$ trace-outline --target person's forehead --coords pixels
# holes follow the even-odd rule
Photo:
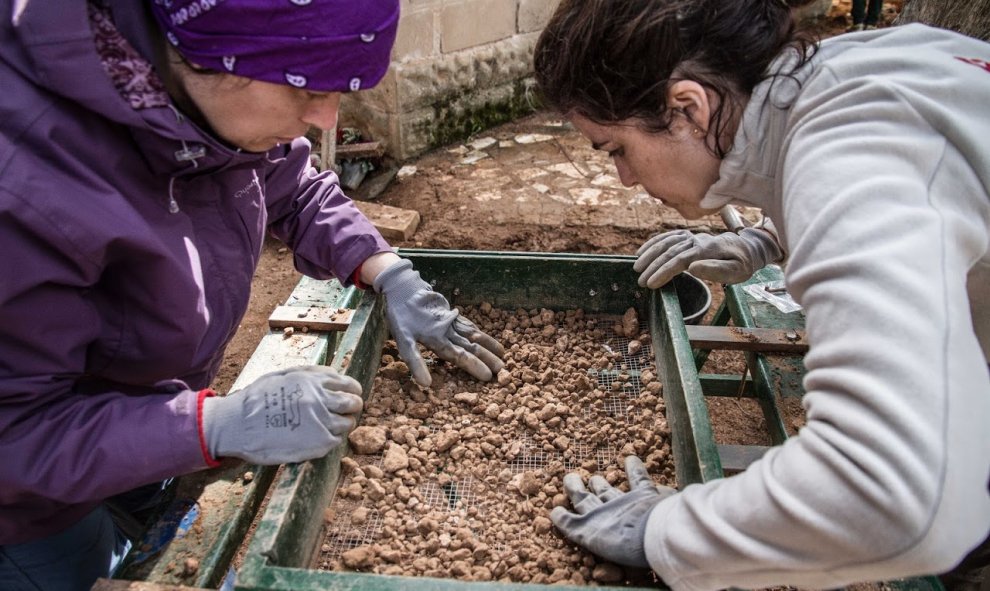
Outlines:
[[[596,150],[611,142],[618,142],[629,139],[641,131],[639,127],[629,122],[599,123],[579,114],[571,114],[568,119],[584,136],[590,140]]]

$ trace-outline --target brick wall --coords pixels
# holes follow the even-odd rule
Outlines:
[[[341,126],[357,126],[386,144],[388,153],[398,159],[405,159],[517,117],[532,109],[532,54],[536,39],[559,0],[402,0],[400,23],[389,72],[376,88],[346,95],[341,108]]]

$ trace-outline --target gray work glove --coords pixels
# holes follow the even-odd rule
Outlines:
[[[638,249],[634,270],[641,273],[638,282],[641,287],[658,289],[682,271],[686,271],[699,278],[724,284],[738,283],[749,279],[754,273],[768,264],[781,260],[783,252],[771,233],[759,229],[743,228],[738,234],[730,232],[715,235],[679,230],[662,233],[652,237]]]
[[[479,380],[489,381],[504,365],[501,359],[505,351],[497,341],[480,330],[474,323],[460,316],[456,310],[452,310],[443,295],[433,291],[429,284],[424,281],[408,259],[402,259],[383,270],[373,281],[374,290],[385,295],[387,304],[386,313],[390,331],[396,342],[400,356],[409,366],[415,381],[423,387],[429,387],[432,379],[425,362],[419,352],[416,343],[421,343],[443,359],[463,369]]]
[[[346,440],[346,436],[355,425],[357,413],[362,409],[361,386],[355,379],[340,374],[326,366],[301,366],[264,375],[246,387],[225,397],[210,397],[203,400],[202,417],[203,431],[209,453],[214,457],[238,457],[254,464],[271,465],[308,460],[324,456]]]
[[[568,473],[563,480],[564,488],[574,508],[573,513],[562,507],[554,507],[549,517],[566,538],[609,561],[626,566],[649,568],[644,548],[644,540],[649,513],[660,501],[676,492],[673,488],[654,484],[642,461],[637,456],[628,456],[625,461],[625,468],[631,491],[625,493],[611,486],[604,477],[596,474],[589,479],[588,484],[591,489],[587,491],[578,473]]]

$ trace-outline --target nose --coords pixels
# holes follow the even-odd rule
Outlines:
[[[638,184],[634,176],[628,166],[626,166],[622,160],[616,158],[615,165],[619,179],[623,186],[628,187],[632,187]]]
[[[341,93],[331,93],[326,95],[314,98],[307,103],[302,120],[306,123],[325,131],[333,129],[337,125],[338,114],[341,97]]]

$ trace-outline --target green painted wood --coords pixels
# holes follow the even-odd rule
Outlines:
[[[710,324],[714,326],[727,326],[731,318],[731,314],[724,297],[711,320]],[[696,367],[699,372],[702,369],[712,351],[705,349],[696,349],[694,353]]]
[[[239,576],[236,587],[238,591],[459,591],[469,590],[486,591],[588,591],[589,587],[585,586],[490,582],[468,582],[459,580],[423,577],[392,576],[352,572],[331,572],[279,567],[268,567],[259,571],[259,576],[248,582],[242,582]],[[595,585],[594,589],[636,591],[654,591],[667,588],[659,583],[656,587],[602,586]]]
[[[755,398],[755,394],[752,380],[747,377],[746,382],[740,392],[740,376],[736,376],[719,374],[699,374],[699,379],[705,396]]]
[[[487,302],[498,308],[542,308],[561,310],[581,308],[605,314],[622,314],[630,307],[635,307],[642,318],[647,312],[647,290],[637,285],[638,274],[631,269],[636,257],[616,255],[589,255],[471,251],[438,251],[411,249],[400,249],[399,254],[413,261],[415,267],[434,289],[445,295],[453,306],[469,306]]]
[[[340,460],[349,451],[346,443],[321,459],[295,464],[286,465],[276,482],[264,515],[258,525],[248,552],[248,557],[263,557],[265,563],[282,566],[301,567],[307,563],[323,527],[323,510],[327,507],[340,475]],[[334,369],[355,378],[362,386],[365,399],[370,395],[372,382],[379,365],[381,352],[387,332],[384,317],[384,301],[367,292],[355,312],[350,326],[345,333],[330,365]],[[259,565],[246,559],[238,580],[249,578]]]
[[[928,576],[905,579],[901,579],[885,582],[885,586],[898,591],[945,591],[945,588],[937,576]]]
[[[323,458],[303,463],[286,465],[273,490],[264,515],[258,525],[237,579],[239,588],[280,588],[260,582],[273,576],[269,571],[274,567],[292,567],[289,572],[308,573],[303,567],[309,562],[323,527],[323,511],[328,506],[340,476],[340,460],[349,452],[346,444],[337,448]],[[331,367],[358,380],[362,385],[365,399],[369,396],[387,334],[387,328],[384,317],[384,301],[370,293],[365,293],[348,329],[344,334],[331,362]],[[294,580],[286,589],[322,589],[322,586],[307,587]]]
[[[688,484],[704,482],[722,477],[722,470],[691,345],[688,339],[675,289],[669,284],[651,295],[650,327],[657,367],[664,386],[663,392],[672,439],[671,447],[674,458],[678,485],[682,488]]]
[[[748,284],[782,280],[783,276],[779,268],[774,266],[769,266],[757,272],[748,282],[726,287],[726,299],[736,326],[759,328],[791,328],[804,329],[803,313],[799,312],[788,314],[782,313],[770,304],[756,300],[747,294],[742,288]],[[752,353],[747,353],[746,357],[757,400],[765,417],[771,441],[775,444],[782,444],[788,437],[780,409],[777,403],[775,386],[780,383],[779,375],[774,373],[773,367],[768,360],[769,355]],[[800,364],[801,356],[791,356]]]
[[[740,472],[744,470],[751,464],[762,457],[771,448],[767,446],[746,445],[718,444],[718,449],[724,473],[727,475]]]

